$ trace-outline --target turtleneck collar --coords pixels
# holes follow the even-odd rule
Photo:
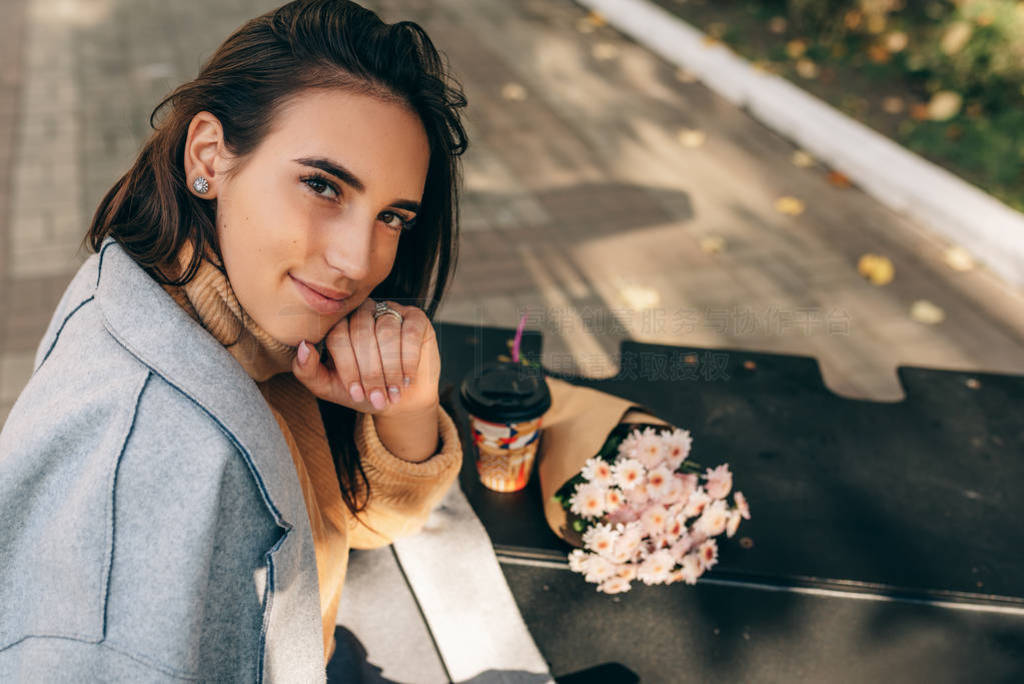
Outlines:
[[[277,374],[290,371],[297,348],[283,343],[272,337],[252,319],[239,303],[225,273],[214,255],[208,251],[201,261],[195,277],[182,287],[163,284],[163,288],[195,319],[229,351],[255,381],[262,382]],[[190,241],[186,241],[178,255],[178,273],[183,273],[195,249]]]

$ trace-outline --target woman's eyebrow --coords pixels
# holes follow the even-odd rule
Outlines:
[[[293,161],[305,166],[319,169],[335,176],[345,183],[361,193],[365,191],[365,186],[362,181],[342,165],[330,159],[322,157],[304,157],[295,159]],[[420,203],[412,200],[397,200],[390,205],[418,213],[420,209]]]

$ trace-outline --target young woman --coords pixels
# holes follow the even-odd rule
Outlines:
[[[87,235],[92,253],[67,287],[36,354],[34,374],[13,406],[0,441],[0,680],[205,681],[319,681],[334,650],[333,633],[349,549],[378,547],[418,530],[457,476],[462,459],[457,430],[438,402],[439,356],[432,320],[456,262],[459,156],[467,146],[459,112],[466,102],[423,30],[411,21],[385,25],[374,13],[345,0],[297,0],[246,23],[217,50],[196,79],[179,87],[153,110],[170,107],[130,169],[103,198]]]

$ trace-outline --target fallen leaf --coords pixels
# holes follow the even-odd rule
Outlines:
[[[890,259],[884,256],[873,254],[863,254],[858,261],[858,273],[876,286],[886,285],[892,281],[894,276],[894,267]]]
[[[954,117],[959,113],[962,105],[962,96],[958,93],[946,90],[937,92],[933,95],[927,106],[928,118],[935,121],[944,121]]]
[[[801,150],[797,150],[792,153],[791,160],[792,164],[801,168],[807,168],[812,166],[815,164],[815,160],[808,152]]]
[[[786,48],[787,55],[792,59],[797,59],[803,56],[807,48],[807,42],[801,39],[794,39],[787,42]]]
[[[832,170],[827,175],[827,179],[830,184],[836,187],[843,188],[851,187],[852,184],[849,178],[844,174],[838,171]]]
[[[788,22],[786,18],[781,16],[773,16],[768,23],[768,27],[771,32],[777,34],[782,34],[786,31]]]
[[[949,267],[956,271],[967,271],[971,270],[976,266],[975,261],[969,252],[961,246],[954,246],[947,249],[944,254],[944,260]]]
[[[678,139],[683,146],[690,148],[694,148],[702,146],[706,139],[706,134],[703,130],[697,129],[681,129],[678,134]]]
[[[722,252],[725,246],[725,242],[723,238],[719,236],[705,236],[700,239],[700,247],[703,252],[712,254]]]
[[[806,58],[801,58],[796,62],[795,69],[799,76],[806,79],[813,79],[817,77],[818,73],[818,68],[815,62]]]
[[[527,95],[525,87],[518,83],[510,82],[503,85],[501,92],[502,97],[507,100],[514,101],[520,101],[525,100]]]
[[[863,16],[859,10],[849,10],[844,16],[844,23],[848,29],[855,30],[860,26]]]
[[[914,320],[926,324],[933,325],[942,322],[945,318],[945,313],[941,308],[929,301],[923,299],[913,302],[910,309],[910,317]]]
[[[904,109],[904,102],[902,98],[895,96],[888,96],[883,99],[882,104],[882,108],[885,112],[893,115],[902,113]]]
[[[587,16],[587,18],[593,25],[598,26],[603,26],[607,24],[605,17],[600,13],[596,11],[591,11]]]
[[[599,42],[594,45],[592,49],[592,54],[594,58],[603,61],[609,60],[615,58],[619,53],[619,49],[615,44],[606,42]]]
[[[799,199],[791,196],[784,196],[777,199],[774,205],[776,210],[784,214],[794,216],[800,215],[804,212],[805,206],[803,202]]]

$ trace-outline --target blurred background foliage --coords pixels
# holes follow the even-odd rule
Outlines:
[[[660,4],[755,63],[755,67],[785,76],[840,109],[971,182],[1020,211],[1024,211],[1024,0],[657,0]]]

